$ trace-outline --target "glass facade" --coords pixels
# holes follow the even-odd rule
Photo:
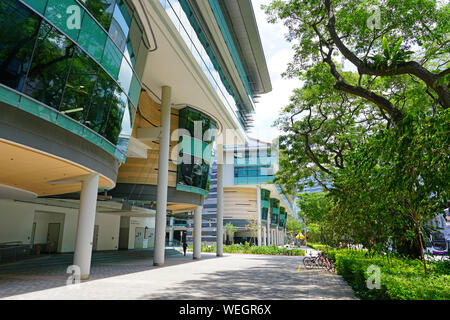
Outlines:
[[[236,123],[240,125],[245,130],[247,125],[240,113],[242,110],[241,103],[231,88],[231,87],[214,55],[213,51],[200,27],[198,22],[189,7],[186,0],[158,0],[165,10],[167,14],[178,31],[212,86],[225,106],[235,119]]]
[[[141,24],[127,3],[122,0],[87,0],[83,1],[67,0],[1,0],[0,5],[0,83],[2,90],[13,89],[12,93],[18,94],[20,108],[53,122],[91,141],[101,145],[121,161],[125,161],[131,131],[141,88],[139,77],[134,70],[134,66],[147,58],[140,49],[147,46],[144,39]],[[111,144],[99,142],[102,138]]]
[[[270,191],[265,189],[261,189],[261,217],[262,221],[267,222],[268,212],[269,212],[270,200]]]
[[[273,164],[276,163],[277,159],[271,156],[270,152],[267,148],[255,149],[245,148],[247,149],[239,151],[235,149],[234,154],[234,185],[261,184],[266,184],[273,180]]]
[[[283,228],[285,228],[286,224],[287,216],[286,209],[284,207],[280,207],[279,216],[279,226]]]
[[[273,225],[277,225],[279,224],[280,202],[278,199],[272,198],[270,200],[270,206],[271,224]]]
[[[212,146],[216,125],[211,118],[200,112],[191,108],[187,107],[179,110],[179,129],[183,129],[187,132],[179,137],[179,159],[181,160],[177,167],[177,190],[187,191],[202,194],[207,196],[209,188],[209,180],[210,167],[212,159]]]

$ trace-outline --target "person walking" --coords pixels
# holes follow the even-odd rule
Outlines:
[[[183,248],[184,256],[186,256],[187,247],[187,243],[185,242],[183,242]]]

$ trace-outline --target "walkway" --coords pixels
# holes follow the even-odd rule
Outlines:
[[[178,255],[168,258],[164,267],[153,267],[151,258],[133,259],[119,259],[121,262],[107,263],[93,262],[91,279],[77,286],[64,286],[67,275],[63,272],[53,272],[23,275],[17,278],[5,275],[0,278],[0,295],[9,299],[148,299],[265,299],[269,300],[278,299],[355,299],[352,290],[340,276],[317,270],[313,271],[298,268],[302,258],[290,256],[273,256],[230,254],[218,258],[213,254],[202,253],[202,260],[193,261],[191,254],[186,257]],[[49,284],[59,280],[59,287],[49,288]]]

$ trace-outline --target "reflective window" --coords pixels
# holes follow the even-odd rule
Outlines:
[[[117,79],[121,64],[122,60],[122,55],[117,47],[112,43],[111,39],[108,38],[106,42],[105,50],[104,51],[102,60],[102,64],[104,67],[111,75],[114,79]]]
[[[75,56],[72,64],[71,71],[66,86],[60,111],[78,121],[83,122],[87,115],[93,91],[97,78],[99,68],[95,62],[79,49],[76,49]]]
[[[118,76],[118,81],[120,85],[125,92],[129,92],[131,83],[133,76],[133,71],[126,59],[122,59],[122,62]]]
[[[262,209],[261,207],[261,219],[263,220],[267,220],[268,214],[268,208],[263,207]]]
[[[122,118],[126,109],[128,112],[128,102],[127,98],[123,93],[121,89],[117,88],[114,93],[112,103],[110,107],[107,124],[105,130],[104,134],[107,139],[114,144],[117,144],[120,132],[121,131]]]
[[[114,12],[113,17],[109,31],[110,37],[119,48],[123,52],[125,48],[129,31],[129,25],[124,16],[123,11],[127,10],[121,10],[120,6],[116,6]]]
[[[200,145],[202,152],[201,158],[193,153],[198,152],[194,146],[198,140],[202,140],[207,130],[215,129],[215,123],[207,116],[202,113],[190,108],[185,108],[179,111],[179,129],[185,129],[191,134],[187,137],[180,137],[180,143],[184,139],[188,139],[188,143],[184,143],[179,156],[187,160],[177,166],[177,184],[185,185],[207,190],[209,189],[209,183],[210,159],[202,158],[208,156],[206,151],[207,146],[212,142],[208,141],[200,141]],[[198,130],[202,137],[198,137],[195,130]],[[198,121],[197,126],[201,123],[201,129],[194,124]]]
[[[116,151],[109,146],[107,151],[113,153],[119,159],[125,159],[141,89],[139,80],[132,68],[132,64],[137,63],[142,64],[146,57],[147,46],[143,40],[140,22],[133,17],[123,1],[80,0],[96,19],[92,18],[76,0],[47,0],[16,0],[0,0],[0,83],[21,92],[87,126],[116,146]],[[33,108],[42,108],[55,115],[54,111],[29,99],[23,99],[24,110],[40,116],[40,112],[35,113]],[[65,117],[60,117],[67,120],[56,123],[75,133],[73,123]],[[95,19],[99,21],[116,35],[113,42]],[[204,171],[197,183],[204,187]],[[142,58],[136,62],[135,54],[139,49]],[[34,10],[45,16],[51,22],[46,22]],[[45,118],[50,121],[56,120],[50,116]],[[100,140],[91,134],[92,139]],[[132,36],[128,35],[131,31],[135,32]],[[86,134],[85,139],[91,139]],[[122,53],[117,46],[121,47]]]
[[[117,0],[87,0],[87,4],[85,5],[89,11],[102,26],[107,30],[109,29],[116,1]]]
[[[120,103],[115,93],[119,90],[118,87],[112,79],[102,70],[100,70],[94,90],[91,104],[85,124],[92,129],[97,132],[103,135],[104,130],[105,128],[109,110],[111,105],[116,105]]]
[[[73,55],[76,48],[75,44],[47,23],[43,21],[39,34],[33,58],[23,92],[55,109],[59,109],[59,105],[61,101],[62,95],[72,61]]]
[[[14,0],[2,0],[0,4],[0,82],[5,85],[19,91],[22,89],[29,66],[32,54],[34,44],[39,32],[39,17],[24,6]]]
[[[100,62],[101,60],[107,36],[104,32],[98,25],[90,16],[86,14],[83,20],[78,42],[90,55]]]

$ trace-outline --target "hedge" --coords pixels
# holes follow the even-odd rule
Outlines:
[[[243,253],[250,254],[273,255],[287,255],[304,256],[305,254],[304,250],[299,249],[295,248],[289,250],[283,247],[278,247],[274,245],[266,246],[251,246],[247,244],[233,244],[235,245],[223,246],[223,253]],[[202,244],[202,252],[216,252],[216,245],[208,245]],[[193,246],[189,246],[190,250]]]
[[[340,249],[333,252],[336,262],[336,270],[352,287],[356,295],[363,299],[402,300],[446,300],[450,299],[450,262],[435,262],[429,265],[429,269],[432,273],[425,277],[422,261],[403,258],[393,257],[388,259],[384,256],[379,255],[371,257],[364,251],[356,250]],[[368,289],[366,282],[370,274],[366,272],[370,265],[375,265],[379,267],[381,272],[381,284],[380,289]]]

